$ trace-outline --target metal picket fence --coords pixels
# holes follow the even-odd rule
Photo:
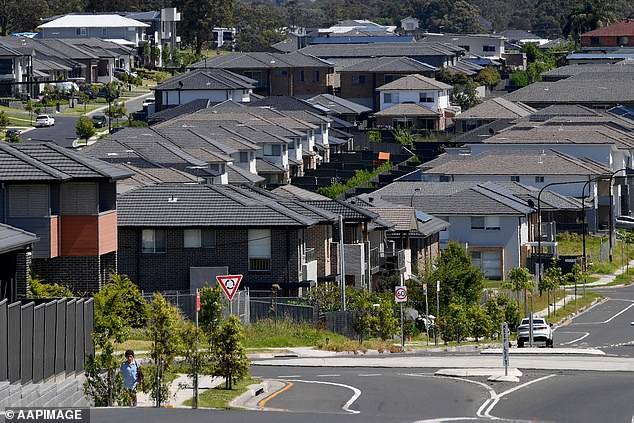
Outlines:
[[[9,304],[7,299],[0,301],[0,381],[35,383],[47,380],[56,375],[64,374],[68,375],[82,371],[86,355],[94,353],[92,334],[94,330],[94,303],[92,298],[67,298],[55,300],[23,300]]]
[[[297,322],[304,322],[314,324],[318,323],[318,315],[314,306],[298,304],[291,303],[300,300],[297,298],[256,297],[251,299],[250,303],[251,307],[251,316],[252,322],[265,319],[276,320],[291,320]]]

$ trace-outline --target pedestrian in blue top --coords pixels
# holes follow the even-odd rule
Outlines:
[[[130,350],[126,350],[125,355],[126,361],[123,362],[120,369],[124,380],[124,386],[129,392],[132,406],[137,406],[137,386],[142,383],[142,374],[140,366],[137,360],[134,359],[134,351]]]

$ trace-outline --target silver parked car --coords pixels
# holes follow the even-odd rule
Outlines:
[[[620,216],[615,219],[615,227],[619,229],[632,230],[634,230],[634,217],[630,216],[626,216],[622,215],[624,216]]]
[[[551,327],[544,318],[534,317],[532,322],[533,330],[533,342],[544,342],[546,347],[553,348],[553,332]],[[523,318],[517,329],[517,343],[518,348],[522,348],[524,344],[530,342],[530,325],[529,318]]]

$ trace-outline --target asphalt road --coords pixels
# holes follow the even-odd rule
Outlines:
[[[600,349],[610,356],[634,357],[634,328],[631,324],[634,320],[634,286],[618,288],[604,288],[594,290],[605,296],[606,300],[584,313],[574,318],[569,324],[557,328],[554,333],[555,346],[576,347],[591,347]]]

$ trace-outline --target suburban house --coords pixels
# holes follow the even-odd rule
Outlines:
[[[581,45],[583,50],[613,50],[626,47],[634,47],[634,19],[625,19],[613,24],[587,32],[581,34]]]
[[[163,8],[159,10],[140,12],[122,12],[118,14],[126,18],[141,22],[148,25],[144,30],[145,35],[143,38],[150,46],[150,57],[143,57],[147,65],[150,63],[160,66],[165,66],[162,59],[162,53],[166,46],[169,46],[170,51],[174,51],[178,46],[181,40],[180,36],[177,35],[177,23],[181,21],[181,13],[175,8]],[[139,46],[140,54],[145,46],[141,45]]]
[[[430,42],[446,43],[455,45],[462,48],[467,52],[475,54],[481,57],[489,58],[495,60],[500,60],[505,52],[505,43],[508,39],[504,36],[499,34],[463,34],[441,33],[425,33],[421,35],[423,41]]]
[[[118,197],[119,219],[119,271],[126,274],[145,291],[174,290],[190,290],[215,281],[215,276],[222,274],[243,274],[242,286],[255,290],[270,290],[273,284],[278,284],[286,295],[298,295],[302,289],[315,284],[319,276],[328,277],[332,274],[326,264],[330,254],[332,226],[336,219],[334,214],[300,201],[241,187],[212,185],[163,184],[136,189]],[[318,258],[325,258],[318,267]]]
[[[405,57],[379,57],[377,58],[367,59],[343,68],[338,71],[339,79],[339,95],[343,98],[373,109],[375,111],[380,110],[380,100],[376,90],[381,86],[412,74],[421,74],[433,77],[438,69],[417,60]]]
[[[0,143],[0,223],[31,233],[39,239],[26,259],[34,273],[47,281],[66,285],[79,294],[99,291],[111,272],[117,270],[117,182],[130,176],[130,172],[51,143],[30,142],[22,144]],[[18,280],[17,296],[25,296],[27,289],[26,280]]]
[[[417,129],[442,130],[446,128],[447,115],[452,115],[456,112],[450,109],[449,97],[452,86],[418,74],[413,74],[395,80],[377,88],[380,99],[380,111],[374,114],[377,120],[376,124],[394,127],[409,127]]]
[[[401,20],[401,28],[405,33],[409,33],[417,31],[419,28],[419,20],[410,16],[407,17]]]
[[[322,108],[328,117],[340,119],[350,123],[359,128],[364,128],[367,124],[368,115],[371,111],[371,109],[357,103],[329,94],[321,94],[306,100],[307,101]]]
[[[119,44],[138,48],[145,40],[145,30],[149,25],[139,21],[115,14],[70,14],[58,18],[54,18],[43,24],[36,27],[41,30],[41,38],[45,39],[56,38],[87,38],[94,37],[106,40],[111,40]]]
[[[154,89],[156,102],[155,107],[156,112],[188,103],[195,100],[203,99],[217,103],[232,100],[239,103],[248,102],[257,81],[223,69],[196,69],[196,70],[175,76],[159,84]]]
[[[332,93],[334,66],[329,62],[301,52],[293,52],[286,54],[278,53],[254,52],[252,53],[236,53],[216,56],[212,58],[207,58],[190,66],[189,69],[206,68],[213,68],[224,69],[247,77],[256,81],[254,92],[259,95],[270,96],[282,95],[303,98],[308,98],[318,94],[327,93]]]
[[[520,102],[512,102],[502,97],[492,98],[470,108],[454,117],[455,131],[457,133],[467,132],[481,126],[495,121],[501,119],[516,119],[527,116],[536,111],[531,107],[527,106]]]
[[[604,73],[625,73],[634,74],[634,60],[622,60],[615,63],[602,63],[580,64],[572,64],[555,68],[543,73],[542,74],[542,81],[547,82],[554,82],[572,77],[584,73],[591,73],[595,74]]]
[[[31,66],[32,57],[25,53],[19,51],[7,46],[0,44],[0,96],[5,97],[15,97],[21,92],[28,92],[28,89],[20,88],[22,82],[27,82],[29,77],[28,70]]]
[[[526,265],[531,247],[529,243],[533,240],[529,224],[531,215],[535,212],[534,207],[529,206],[524,200],[517,197],[510,190],[491,182],[483,183],[435,182],[394,182],[370,194],[360,196],[365,201],[369,201],[369,197],[379,198],[392,204],[413,207],[417,210],[422,210],[449,223],[448,227],[440,232],[440,242],[442,247],[450,240],[457,241],[465,247],[475,266],[479,267],[487,278],[502,279],[508,277],[508,272],[515,267]]]
[[[538,46],[542,46],[550,41],[530,31],[513,29],[510,29],[499,32],[499,35],[507,39],[507,42],[513,45],[513,47],[521,47],[526,44],[532,43],[533,44],[537,44]]]
[[[29,267],[28,260],[34,244],[40,239],[34,234],[15,227],[0,223],[0,301],[7,299],[9,303],[16,301],[18,292],[18,285],[23,290],[27,283],[27,278]]]

